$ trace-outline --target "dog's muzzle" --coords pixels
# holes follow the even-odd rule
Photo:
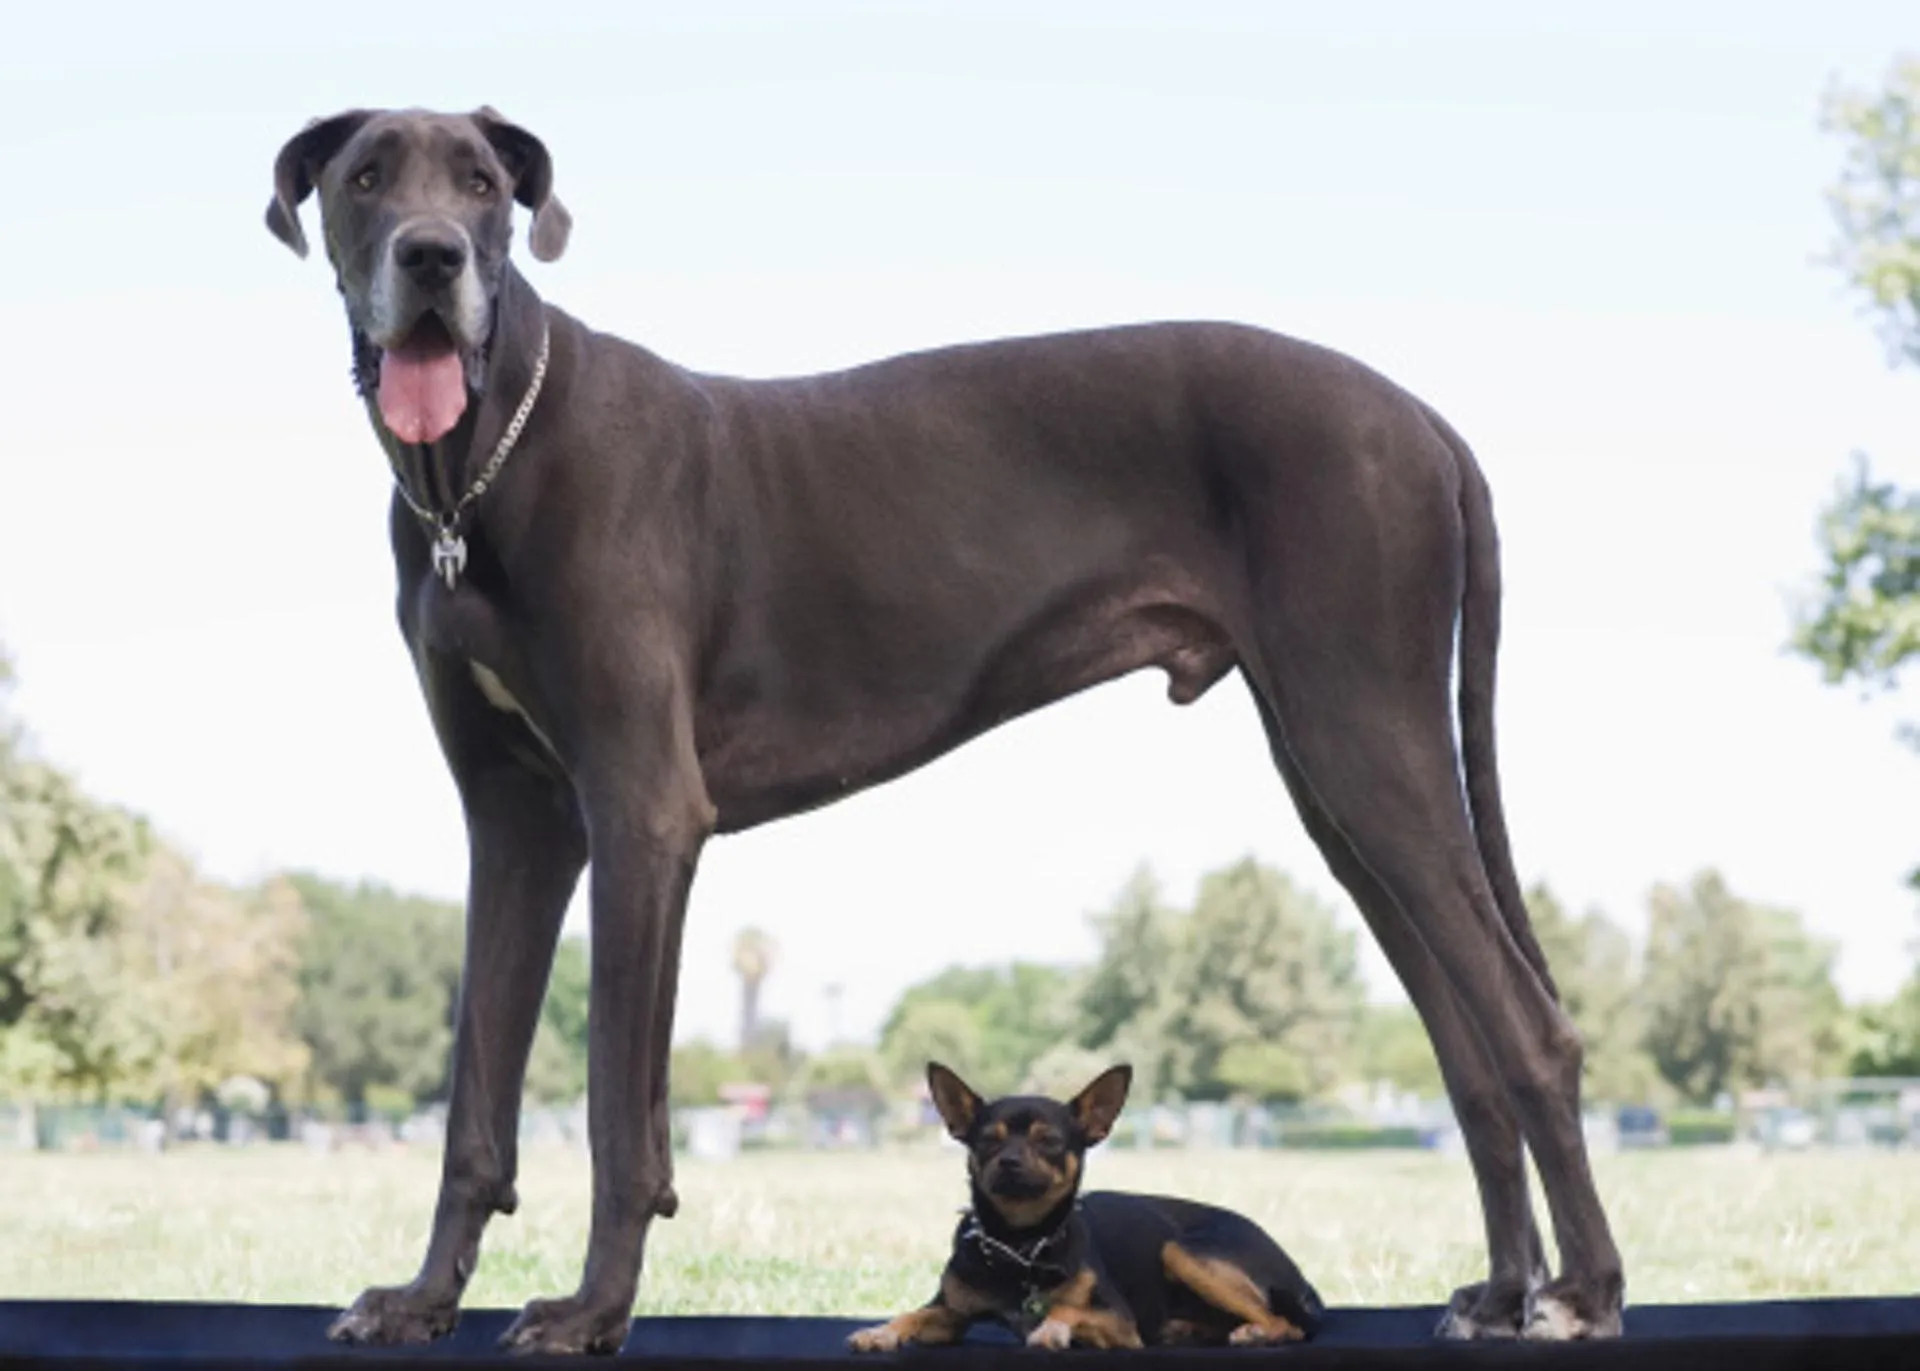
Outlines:
[[[401,224],[391,236],[371,286],[366,337],[377,351],[376,398],[383,424],[403,443],[435,443],[456,425],[466,409],[469,385],[488,327],[487,293],[478,275],[471,239],[462,226],[448,219],[417,219]]]

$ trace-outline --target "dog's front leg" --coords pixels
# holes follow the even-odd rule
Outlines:
[[[627,1335],[650,1221],[675,1213],[668,1104],[668,1065],[684,912],[698,856],[715,818],[693,757],[690,720],[671,719],[669,746],[601,746],[591,749],[596,773],[582,779],[591,855],[592,979],[589,1026],[589,1134],[594,1172],[589,1247],[580,1289],[569,1298],[529,1302],[502,1340],[514,1350],[540,1353],[617,1352]]]
[[[423,1342],[451,1330],[459,1299],[475,1265],[482,1233],[492,1213],[513,1211],[522,1086],[560,928],[586,856],[586,837],[571,787],[552,772],[529,765],[518,725],[481,701],[462,662],[423,652],[421,672],[434,722],[462,798],[469,834],[470,870],[465,949],[453,1044],[452,1086],[441,1183],[426,1257],[416,1278],[405,1286],[368,1289],[334,1324],[329,1334],[337,1340],[383,1344]]]

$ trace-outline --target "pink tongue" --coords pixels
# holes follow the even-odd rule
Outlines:
[[[406,443],[432,443],[454,428],[466,406],[465,372],[456,348],[444,345],[407,345],[382,353],[377,403],[384,422],[397,438]]]

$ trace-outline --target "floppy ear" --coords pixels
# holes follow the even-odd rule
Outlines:
[[[301,258],[307,257],[308,245],[298,217],[298,207],[313,190],[315,176],[375,111],[354,109],[323,119],[314,119],[280,149],[274,164],[274,196],[266,211],[265,222],[271,232]]]
[[[982,1099],[954,1072],[940,1063],[929,1062],[927,1078],[932,1099],[950,1134],[957,1140],[965,1141],[983,1105]]]
[[[1108,1069],[1087,1086],[1069,1102],[1069,1108],[1087,1137],[1089,1145],[1097,1144],[1108,1136],[1125,1102],[1131,1084],[1131,1067],[1125,1063]]]
[[[567,244],[572,222],[570,214],[552,192],[553,171],[550,154],[539,138],[507,120],[489,106],[482,106],[471,117],[514,178],[514,200],[534,211],[528,239],[534,258],[547,263],[561,257]]]

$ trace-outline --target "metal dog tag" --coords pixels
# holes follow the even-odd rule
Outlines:
[[[450,524],[441,524],[432,549],[432,566],[434,573],[442,578],[449,590],[454,588],[458,577],[463,570],[467,559],[467,546],[463,537],[456,532]]]

